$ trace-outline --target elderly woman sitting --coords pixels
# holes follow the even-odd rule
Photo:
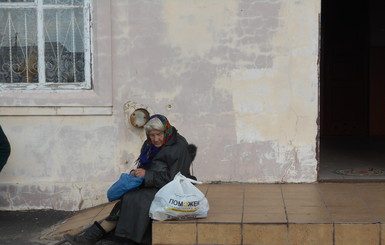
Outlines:
[[[101,223],[96,222],[82,234],[73,236],[69,235],[65,235],[65,239],[72,244],[94,244],[99,240],[107,233],[114,231],[116,244],[147,244],[151,244],[151,220],[149,217],[149,211],[151,203],[157,191],[173,179],[178,172],[189,178],[194,177],[190,175],[190,166],[196,152],[196,147],[188,144],[185,138],[178,133],[176,128],[171,125],[165,116],[157,114],[150,117],[144,128],[147,135],[147,139],[142,146],[139,158],[137,160],[137,168],[130,172],[138,177],[144,177],[144,181],[140,188],[128,191],[114,207],[109,216]]]

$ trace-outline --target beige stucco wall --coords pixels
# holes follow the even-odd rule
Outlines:
[[[316,144],[318,103],[318,18],[320,11],[320,0],[171,0],[152,1],[94,0],[94,80],[96,91],[80,98],[78,93],[8,93],[1,92],[0,122],[12,145],[12,154],[6,166],[0,174],[0,209],[35,209],[50,208],[68,210],[78,210],[106,202],[106,190],[121,173],[132,168],[144,137],[143,132],[126,123],[123,107],[127,100],[148,107],[149,111],[165,114],[182,135],[198,146],[198,154],[192,171],[202,182],[229,181],[260,183],[291,182],[315,182],[317,178]]]

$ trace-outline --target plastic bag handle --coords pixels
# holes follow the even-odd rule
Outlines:
[[[175,175],[174,179],[186,180],[190,182],[191,183],[199,184],[203,184],[203,182],[191,179],[186,177],[179,172]]]

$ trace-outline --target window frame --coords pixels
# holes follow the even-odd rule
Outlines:
[[[113,85],[112,50],[111,7],[111,0],[92,0],[92,14],[93,18],[91,24],[93,29],[92,34],[92,88],[89,90],[43,90],[39,89],[33,90],[4,90],[0,88],[0,116],[25,115],[29,116],[40,115],[111,115],[113,112]]]
[[[83,12],[84,26],[84,35],[83,39],[84,49],[84,81],[75,83],[47,83],[45,77],[46,74],[45,69],[45,62],[39,62],[38,65],[38,83],[0,83],[0,91],[11,91],[24,90],[28,91],[39,90],[46,90],[50,91],[61,90],[88,90],[92,89],[92,79],[93,81],[92,70],[93,59],[92,52],[92,0],[84,0]],[[32,2],[0,3],[1,8],[18,9],[28,8],[32,9],[36,9],[37,17],[37,35],[38,57],[45,57],[44,22],[44,10],[49,9],[59,9],[72,8],[77,5],[53,4],[43,4],[43,0],[36,0]]]

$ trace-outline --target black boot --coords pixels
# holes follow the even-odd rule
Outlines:
[[[106,233],[105,231],[98,222],[94,222],[94,223],[91,227],[87,228],[84,232],[78,235],[73,235],[65,234],[64,237],[68,242],[74,245],[92,245],[94,244],[103,237]]]

